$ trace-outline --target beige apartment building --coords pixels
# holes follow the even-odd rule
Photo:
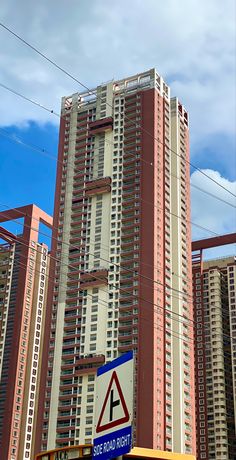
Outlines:
[[[37,429],[35,422],[39,402],[39,382],[40,370],[43,365],[42,360],[42,348],[44,329],[49,267],[49,258],[47,245],[38,243],[38,230],[40,220],[50,227],[53,219],[34,205],[30,205],[0,213],[0,224],[14,219],[23,218],[24,222],[21,228],[21,234],[17,236],[0,226],[0,369],[0,460],[32,460],[34,440]]]
[[[197,447],[197,459],[234,460],[236,452],[236,436],[235,432],[236,414],[236,394],[235,390],[236,380],[236,301],[235,297],[236,289],[236,263],[235,256],[208,261],[198,264],[196,258],[193,267],[193,288],[194,294],[196,330],[195,343],[196,401]]]
[[[191,248],[190,217],[189,128],[188,113],[178,99],[170,97],[170,88],[154,68],[145,72],[119,80],[101,84],[93,90],[62,98],[58,163],[54,215],[54,227],[52,254],[55,259],[51,266],[50,278],[54,277],[54,283],[49,294],[44,358],[45,366],[41,382],[42,405],[38,415],[38,435],[36,451],[83,443],[90,443],[93,438],[97,367],[132,349],[135,359],[134,438],[137,446],[190,453],[195,451],[194,389],[193,360],[193,315],[191,274]],[[179,321],[179,315],[184,315],[187,321]]]

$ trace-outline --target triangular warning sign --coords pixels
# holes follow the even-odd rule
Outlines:
[[[117,375],[116,371],[113,371],[112,375],[107,391],[106,395],[98,421],[96,429],[97,434],[98,433],[114,427],[129,421],[130,417],[128,411],[123,394]],[[122,416],[115,420],[114,412],[114,408],[120,404],[123,412]],[[103,424],[102,420],[108,404],[109,411],[109,422]],[[119,397],[118,399],[114,400],[114,392],[112,388],[113,384],[115,384]]]

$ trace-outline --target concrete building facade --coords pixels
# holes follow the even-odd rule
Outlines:
[[[191,265],[191,254],[189,172],[189,137],[188,114],[177,98],[171,98],[169,88],[154,68],[146,72],[121,80],[102,84],[92,91],[77,93],[62,99],[58,164],[54,216],[54,226],[50,279],[54,278],[49,289],[46,338],[43,352],[47,363],[43,371],[40,390],[45,399],[38,414],[38,434],[35,451],[82,443],[90,443],[93,437],[93,419],[95,399],[97,367],[131,349],[135,356],[135,385],[134,422],[135,444],[139,446],[194,453],[195,439],[193,354],[192,302]],[[187,320],[179,321],[179,315]]]
[[[236,356],[236,303],[235,299],[236,279],[236,264],[235,257],[230,257],[203,262],[201,252],[201,242],[194,242],[195,247],[199,250],[194,254],[193,263],[193,285],[196,327],[195,342],[196,405],[197,459],[234,460],[236,451],[236,437],[235,432],[236,412],[235,408]],[[236,234],[213,239],[218,246],[220,241],[225,244],[236,241]],[[209,247],[214,247],[214,241],[210,241]],[[203,243],[207,248],[207,239]]]
[[[35,422],[39,400],[39,377],[42,360],[41,346],[43,339],[49,265],[48,249],[46,245],[38,243],[38,230],[40,220],[50,227],[53,221],[49,216],[34,205],[31,205],[7,211],[0,212],[0,223],[20,218],[24,219],[22,234],[17,236],[0,226],[0,237],[1,241],[0,248],[0,451],[1,460],[23,460],[32,459],[36,427]]]

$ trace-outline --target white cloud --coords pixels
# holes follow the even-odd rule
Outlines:
[[[22,0],[16,11],[14,0],[9,0],[0,4],[1,21],[7,25],[90,87],[113,78],[120,78],[155,66],[159,72],[171,85],[172,94],[179,97],[190,113],[191,127],[191,139],[200,152],[214,136],[231,136],[235,129],[235,88],[235,41],[236,29],[234,20],[236,7],[234,0],[217,1],[213,0],[168,0],[161,2],[154,0],[121,0],[115,3],[108,0],[72,0],[68,2],[61,0],[42,0],[36,3]],[[0,63],[1,73],[0,82],[59,112],[61,96],[81,90],[79,86],[14,38],[0,27],[0,38],[1,44]],[[192,193],[192,220],[221,234],[235,230],[235,209],[208,196],[193,188]],[[40,123],[50,122],[59,123],[57,118],[0,88],[0,125],[17,124],[25,127],[30,120]],[[211,192],[232,203],[233,197],[196,171],[192,175],[192,183]],[[235,190],[235,184],[220,176],[217,171],[209,170],[208,174],[231,190]],[[194,228],[193,233],[194,238],[211,236]]]
[[[92,0],[49,1],[43,0],[36,3],[22,0],[16,11],[14,0],[10,0],[0,7],[2,22],[9,26],[88,85],[95,86],[101,82],[114,78],[119,78],[155,66],[166,79],[171,81],[172,93],[179,96],[190,113],[192,125],[192,138],[195,143],[208,134],[221,133],[231,134],[234,130],[235,118],[235,30],[234,19],[235,5],[234,0],[219,2],[212,0],[167,0],[163,2],[134,0],[114,2],[107,0]],[[60,97],[80,89],[77,85],[21,44],[0,27],[1,53],[0,62],[2,82],[58,111],[60,107]],[[41,123],[50,120],[57,123],[57,119],[0,89],[1,104],[0,123],[4,125],[26,123],[31,119]]]
[[[191,195],[192,207],[192,221],[220,235],[236,232],[236,198],[234,197],[225,190],[199,172],[200,171],[195,171],[191,176],[192,191]],[[221,176],[218,171],[210,170],[201,170],[206,174],[221,185],[227,189],[236,196],[236,181],[232,182]],[[192,234],[193,240],[205,238],[209,238],[216,235],[210,233],[193,226],[192,229]],[[232,254],[232,250],[236,254],[235,247],[226,246],[222,249],[205,252],[211,257],[215,257],[219,255]],[[206,190],[210,194],[208,195],[200,191],[199,188]],[[216,196],[225,202],[220,201],[209,195],[211,194]]]

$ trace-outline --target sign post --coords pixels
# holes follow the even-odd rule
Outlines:
[[[97,390],[95,414],[95,429],[94,438],[93,459],[100,460],[104,460],[113,459],[129,452],[132,447],[132,431],[133,409],[133,351],[122,355],[118,358],[97,369]]]

